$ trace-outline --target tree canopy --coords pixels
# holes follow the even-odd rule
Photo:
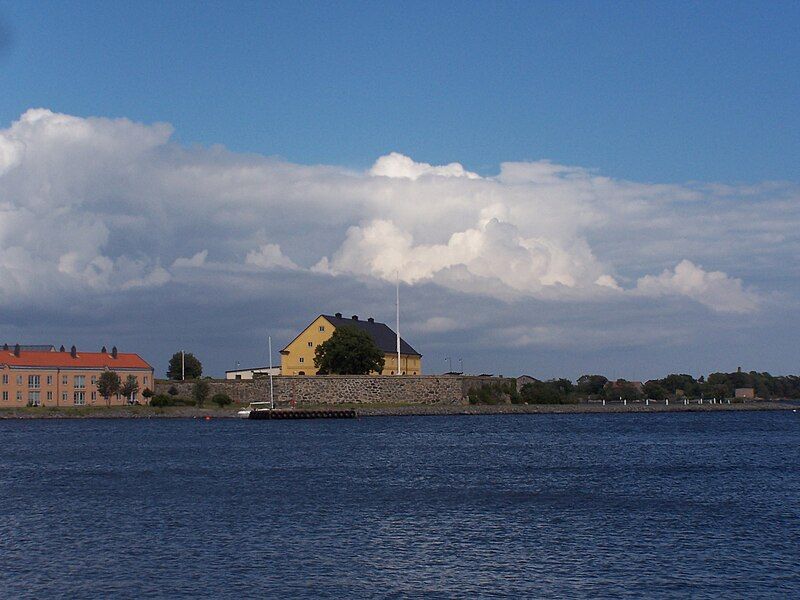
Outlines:
[[[139,385],[136,377],[132,375],[128,375],[125,382],[122,385],[120,389],[120,394],[126,397],[129,401],[132,400],[133,395],[139,391]]]
[[[385,362],[384,353],[378,348],[373,339],[367,332],[352,326],[338,327],[329,339],[316,347],[315,352],[314,364],[319,374],[368,374],[372,372],[382,372]]]
[[[117,373],[111,370],[102,372],[97,381],[97,389],[101,396],[103,396],[108,404],[110,403],[110,397],[120,392],[121,386],[121,379]]]
[[[184,364],[184,373],[186,379],[194,379],[199,378],[202,374],[202,363],[191,353],[185,353],[183,358]],[[167,373],[167,378],[173,380],[182,380],[182,360],[181,353],[179,350],[170,358]]]

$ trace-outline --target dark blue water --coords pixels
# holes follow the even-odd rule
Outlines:
[[[474,597],[797,597],[800,590],[800,415],[769,413],[370,418],[352,421],[116,420],[0,421],[0,597],[217,597]]]

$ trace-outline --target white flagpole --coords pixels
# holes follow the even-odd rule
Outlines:
[[[183,350],[181,352],[181,371],[182,375],[181,380],[184,381],[185,379],[185,354]]]
[[[397,374],[401,375],[401,356],[400,319],[399,296],[399,270],[397,271],[396,292],[396,341],[397,363]]]
[[[269,356],[269,371],[270,393],[270,410],[274,409],[273,378],[272,370],[273,366],[272,359],[272,355],[271,336],[268,336]]]

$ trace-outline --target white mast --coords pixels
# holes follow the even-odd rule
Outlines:
[[[272,371],[273,367],[272,359],[272,355],[271,336],[268,336],[269,356],[269,372],[270,394],[270,410],[274,409],[273,379],[273,375]]]
[[[397,363],[397,374],[401,375],[401,357],[400,318],[399,295],[399,270],[397,271],[396,292],[396,341]]]
[[[185,380],[185,354],[183,350],[181,352],[181,381]]]

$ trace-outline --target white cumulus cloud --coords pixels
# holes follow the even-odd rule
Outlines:
[[[758,307],[758,297],[752,292],[745,289],[740,279],[732,278],[720,271],[709,272],[688,260],[683,260],[672,270],[665,270],[658,276],[648,275],[637,280],[636,291],[641,295],[655,297],[671,295],[684,296],[692,299],[716,311],[734,313],[746,313],[755,311]]]

